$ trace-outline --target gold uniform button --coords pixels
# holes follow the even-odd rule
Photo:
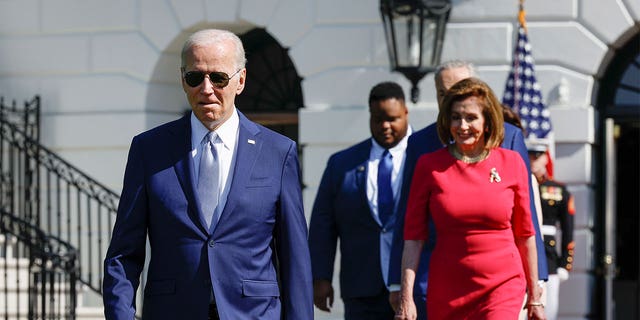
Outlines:
[[[549,242],[550,246],[555,246],[556,245],[556,241],[554,240],[550,240]]]

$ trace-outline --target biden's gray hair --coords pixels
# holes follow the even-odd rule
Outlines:
[[[244,68],[246,64],[246,60],[244,48],[242,42],[239,37],[230,31],[218,29],[205,29],[193,33],[184,43],[181,54],[181,66],[182,68],[186,67],[186,54],[193,46],[211,44],[227,40],[231,40],[234,44],[236,51],[235,55],[236,67],[238,69]]]

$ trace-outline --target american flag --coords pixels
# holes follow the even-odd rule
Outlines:
[[[550,117],[550,113],[543,101],[539,85],[535,76],[534,63],[526,31],[525,12],[521,3],[519,13],[519,21],[517,43],[514,53],[512,67],[508,77],[503,97],[503,104],[511,107],[513,111],[519,115],[521,119],[521,123],[526,132],[526,139],[532,140],[541,139],[549,141],[547,153],[549,161],[546,167],[548,176],[552,179],[554,171],[553,164],[555,156],[555,144]]]
[[[552,129],[550,118],[550,113],[543,101],[539,85],[535,77],[534,64],[533,58],[531,54],[531,46],[529,43],[523,21],[519,23],[517,43],[514,54],[512,67],[507,80],[503,98],[503,103],[513,109],[520,117],[526,132],[526,138],[542,139],[547,138]]]

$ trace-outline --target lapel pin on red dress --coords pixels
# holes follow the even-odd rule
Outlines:
[[[490,181],[491,183],[496,182],[500,182],[501,180],[501,178],[498,173],[495,167],[491,169],[490,174]]]

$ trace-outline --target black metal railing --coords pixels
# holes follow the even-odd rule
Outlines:
[[[61,240],[75,248],[77,256],[78,281],[97,293],[101,295],[102,285],[102,263],[110,238],[110,232],[117,208],[119,196],[72,165],[39,143],[39,124],[40,100],[37,96],[31,101],[25,103],[24,108],[18,108],[15,102],[8,106],[0,98],[0,189],[0,199],[3,206],[8,212],[41,229],[48,236]]]
[[[0,318],[5,319],[76,319],[77,283],[76,251],[73,247],[57,238],[46,235],[40,228],[7,212],[4,208],[0,208],[0,262],[0,314]]]

